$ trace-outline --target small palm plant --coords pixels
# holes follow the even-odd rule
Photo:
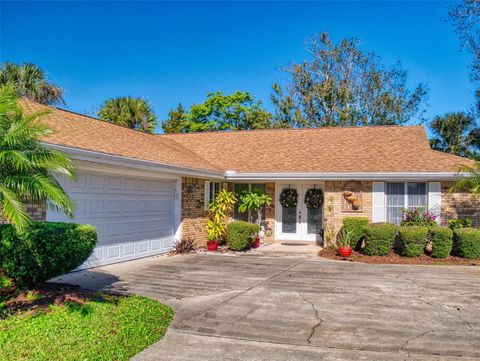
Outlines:
[[[71,162],[67,156],[57,151],[45,148],[40,142],[40,138],[51,132],[49,128],[41,122],[41,118],[48,112],[44,111],[26,115],[18,105],[15,90],[11,85],[0,86],[0,217],[8,221],[18,230],[22,230],[31,222],[26,210],[25,202],[40,203],[48,201],[54,208],[64,211],[67,215],[73,216],[74,204],[54,177],[62,174],[74,180],[74,172]]]
[[[264,205],[270,206],[272,202],[272,199],[270,195],[258,189],[249,192],[245,192],[240,195],[240,204],[237,210],[242,213],[249,211],[250,212],[257,212],[257,222],[258,226],[261,226],[262,214],[262,210]]]
[[[230,214],[233,210],[234,205],[237,200],[234,193],[223,189],[216,195],[214,202],[210,204],[209,208],[210,208],[208,216],[207,224],[206,228],[207,232],[207,237],[209,241],[219,242],[223,241],[225,237],[227,226],[227,220]]]
[[[462,191],[466,191],[473,194],[473,195],[480,196],[480,161],[476,161],[472,166],[465,165],[460,168],[460,172],[468,173],[468,176],[459,180],[451,187],[450,191],[455,191],[459,190]]]
[[[337,239],[337,243],[338,247],[351,247],[351,243],[354,236],[354,232],[353,230],[347,231],[345,229],[341,229],[343,230],[338,234]]]

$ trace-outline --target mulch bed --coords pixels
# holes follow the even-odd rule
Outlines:
[[[450,265],[473,266],[480,266],[480,259],[474,260],[451,256],[445,259],[434,258],[427,255],[423,255],[419,257],[404,257],[394,252],[387,256],[368,256],[358,252],[353,251],[351,256],[347,258],[339,256],[336,250],[329,248],[325,248],[319,251],[319,256],[326,258],[338,260],[376,264],[400,264],[423,265]]]
[[[29,314],[46,311],[50,305],[62,305],[75,303],[78,304],[84,304],[89,301],[94,300],[102,301],[111,296],[99,292],[86,290],[78,286],[65,284],[45,283],[40,286],[31,290],[18,291],[16,290],[6,293],[4,289],[0,290],[0,296],[5,302],[3,307],[0,311],[0,319],[15,314],[25,312]]]

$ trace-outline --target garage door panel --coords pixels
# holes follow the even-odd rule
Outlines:
[[[59,178],[60,182],[69,195],[76,201],[77,207],[74,222],[93,225],[97,228],[98,242],[93,254],[81,268],[85,268],[100,265],[162,253],[171,250],[173,244],[175,231],[174,226],[174,208],[175,180],[161,180],[123,176],[94,172],[78,171],[76,182],[70,182],[65,177]],[[67,222],[73,221],[61,213],[49,210],[47,214],[47,220]]]

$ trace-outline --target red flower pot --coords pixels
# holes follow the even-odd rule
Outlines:
[[[340,256],[345,257],[350,257],[350,256],[352,252],[352,247],[348,246],[344,247],[339,247],[338,252]]]
[[[220,244],[219,242],[212,241],[208,241],[207,244],[207,248],[209,251],[213,251],[217,250],[217,249]]]
[[[260,240],[261,239],[257,238],[253,241],[252,246],[252,248],[259,248],[260,244]]]

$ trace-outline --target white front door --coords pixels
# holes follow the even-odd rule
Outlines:
[[[321,233],[323,225],[323,207],[316,209],[311,209],[307,207],[304,200],[305,194],[309,189],[316,188],[322,188],[321,184],[287,184],[279,183],[277,186],[277,199],[276,218],[277,234],[276,239],[280,241],[299,241],[322,242]],[[297,205],[294,207],[283,207],[278,200],[283,190],[288,188],[296,190],[298,194]]]

